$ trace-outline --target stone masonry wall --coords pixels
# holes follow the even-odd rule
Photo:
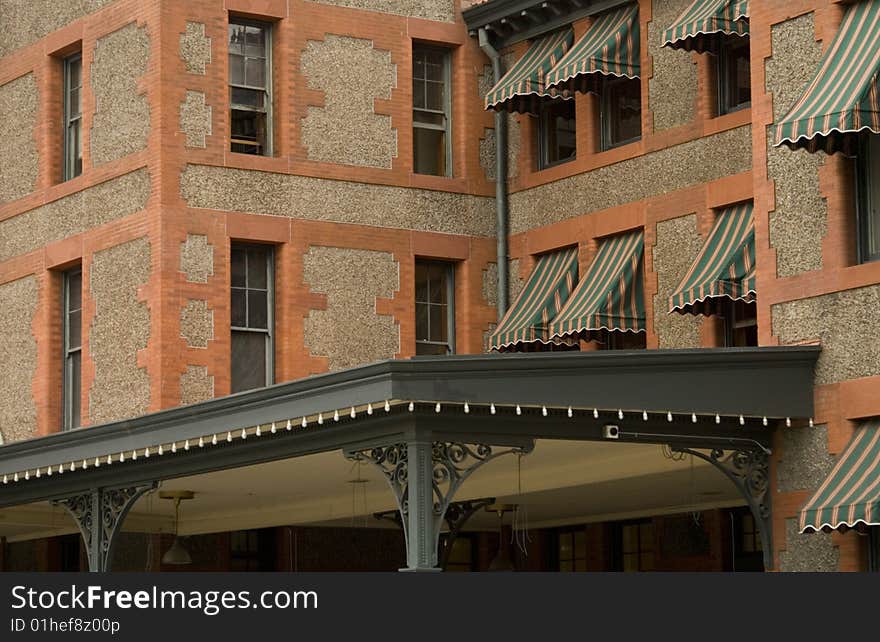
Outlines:
[[[38,173],[39,158],[34,134],[39,108],[39,93],[33,72],[29,73],[0,86],[0,204],[25,196],[35,189]]]
[[[90,393],[89,420],[95,424],[141,415],[147,412],[151,400],[150,381],[145,368],[138,366],[138,352],[146,347],[150,337],[150,312],[146,303],[138,300],[138,289],[147,283],[151,270],[151,249],[148,240],[141,238],[95,253],[90,271],[90,291],[95,304],[95,314],[91,325],[89,351],[95,367],[95,377]]]
[[[669,298],[690,268],[702,246],[703,240],[699,234],[696,214],[658,222],[656,228],[656,243],[653,249],[653,267],[658,279],[658,290],[654,298],[654,326],[659,342],[659,348],[696,348],[701,346],[700,328],[702,318],[689,314],[669,313]]]
[[[32,389],[32,385],[37,365],[37,344],[32,332],[32,325],[38,304],[38,290],[36,278],[30,276],[0,285],[0,352],[3,356],[3,374],[0,379],[0,443],[24,439],[34,436],[36,425],[36,409]]]
[[[392,316],[381,315],[376,312],[377,297],[391,298],[399,287],[399,267],[391,254],[375,251],[313,246],[304,257],[304,279],[312,292],[325,294],[327,298],[327,310],[313,310],[305,320],[305,345],[312,355],[327,356],[330,370],[338,370],[393,357],[400,349],[400,332]]]

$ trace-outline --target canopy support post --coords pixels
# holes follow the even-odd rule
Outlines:
[[[93,488],[83,493],[55,500],[51,504],[63,507],[71,516],[79,529],[87,552],[89,567],[89,572],[108,573],[111,567],[113,549],[119,529],[130,509],[143,494],[156,488],[158,483],[154,482],[146,485],[115,488]]]
[[[441,526],[455,494],[465,480],[476,470],[490,461],[506,454],[532,452],[534,441],[529,439],[516,446],[497,450],[487,444],[470,444],[447,441],[434,441],[429,433],[423,433],[402,443],[344,452],[347,459],[369,462],[380,470],[394,493],[404,530],[407,552],[407,567],[400,570],[413,572],[438,571],[438,545]],[[459,528],[476,508],[459,521]]]

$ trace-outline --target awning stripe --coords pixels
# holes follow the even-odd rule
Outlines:
[[[594,90],[587,82],[597,74],[638,78],[640,73],[640,38],[638,4],[634,3],[600,14],[582,37],[547,75],[547,89],[557,92],[568,92]]]
[[[731,300],[753,300],[755,289],[755,240],[752,202],[748,202],[724,209],[718,216],[714,226],[696,259],[669,301],[670,312],[688,312],[694,314],[712,314],[715,309],[710,300],[717,298],[727,298]]]
[[[808,532],[846,527],[851,528],[861,524],[872,526],[880,525],[880,418],[865,422],[859,427],[832,470],[819,488],[801,510],[799,524],[801,532]]]
[[[665,31],[663,37],[663,46],[701,52],[708,50],[713,39],[730,35],[745,36],[749,35],[749,0],[695,0]]]
[[[550,323],[550,338],[554,340],[578,336],[585,337],[591,332],[601,329],[638,332],[645,330],[645,316],[643,298],[643,277],[642,262],[644,239],[640,230],[605,239],[600,243],[598,251],[587,272],[555,320]]]
[[[489,339],[492,350],[507,347],[520,343],[539,341],[548,342],[548,325],[565,303],[577,281],[578,271],[578,255],[577,246],[540,256],[525,285]]]
[[[777,124],[775,130],[775,145],[785,144],[792,148],[804,148],[812,151],[823,149],[829,153],[853,147],[853,135],[865,129],[880,134],[880,88],[877,83],[880,72],[880,3],[876,0],[862,0],[848,8],[838,32],[830,47],[824,55],[816,73],[799,100]]]
[[[490,109],[523,112],[534,111],[534,103],[537,99],[548,96],[545,86],[545,76],[564,56],[571,46],[574,38],[572,29],[568,28],[534,41],[526,52],[488,93],[485,99],[485,109]]]

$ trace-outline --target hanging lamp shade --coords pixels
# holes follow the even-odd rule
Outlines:
[[[189,553],[182,544],[179,536],[175,536],[172,545],[162,558],[162,564],[169,565],[187,565],[192,564],[192,559]]]

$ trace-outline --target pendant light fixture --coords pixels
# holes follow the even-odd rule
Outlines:
[[[499,546],[497,554],[488,567],[488,571],[516,571],[515,566],[511,559],[511,553],[509,543],[504,536],[504,514],[508,512],[514,512],[517,508],[516,504],[494,503],[485,507],[485,511],[497,513],[499,520]]]
[[[192,499],[195,492],[186,490],[171,490],[169,491],[160,491],[159,498],[174,500],[175,504],[175,519],[174,528],[175,536],[172,544],[168,551],[163,555],[161,562],[166,565],[188,565],[193,562],[189,553],[185,548],[180,540],[178,533],[179,527],[179,507],[182,500]]]

